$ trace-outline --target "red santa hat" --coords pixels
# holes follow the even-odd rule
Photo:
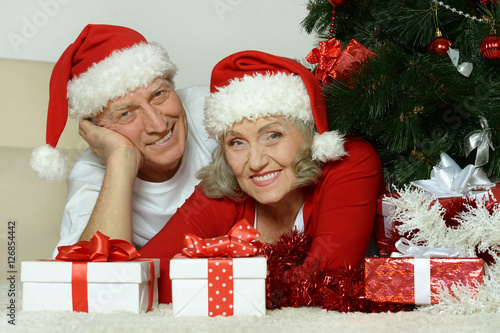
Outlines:
[[[231,55],[220,61],[213,69],[210,84],[211,92],[205,103],[205,116],[204,123],[208,133],[217,140],[232,125],[246,119],[254,119],[270,116],[280,116],[294,120],[300,120],[314,124],[317,132],[314,138],[312,149],[313,159],[325,162],[339,159],[345,155],[343,136],[336,131],[328,131],[328,125],[325,100],[321,84],[310,70],[294,60],[257,51],[243,51]]]
[[[156,43],[150,43],[139,33],[126,27],[107,25],[87,25],[74,42],[64,52],[54,67],[50,81],[50,91],[46,135],[46,144],[33,150],[30,165],[36,171],[39,177],[48,181],[58,181],[64,179],[66,175],[66,157],[55,148],[66,124],[68,115],[77,120],[92,117],[100,113],[109,102],[141,87],[145,87],[160,76],[171,81],[176,74],[177,68],[171,61],[166,50]]]

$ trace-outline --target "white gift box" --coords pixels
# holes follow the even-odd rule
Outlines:
[[[130,261],[106,262],[87,262],[87,292],[88,312],[95,312],[108,313],[114,311],[129,311],[135,313],[147,312],[149,306],[156,307],[158,303],[157,281],[160,269],[160,259],[144,259],[143,258]],[[23,284],[23,311],[73,311],[72,278],[72,262],[47,260],[27,261],[21,263],[21,280]],[[150,261],[154,261],[154,268],[155,272],[152,277]]]
[[[209,296],[209,284],[212,288],[209,276],[209,261],[224,259],[232,260],[232,276],[226,277],[232,280],[233,287],[230,291],[232,302],[229,306],[232,310],[232,315],[252,315],[260,316],[266,314],[266,289],[267,263],[266,258],[261,256],[240,258],[191,258],[176,256],[170,262],[170,277],[172,281],[172,299],[174,316],[213,316],[212,307],[218,307]],[[220,315],[231,315],[224,313]]]

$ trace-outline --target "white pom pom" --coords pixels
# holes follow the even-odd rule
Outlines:
[[[37,173],[38,177],[49,182],[56,182],[64,180],[66,176],[67,170],[66,156],[65,156],[58,150],[47,144],[34,149],[31,156],[30,164],[33,170]]]
[[[324,163],[330,161],[338,160],[346,154],[344,147],[344,136],[340,134],[336,131],[329,131],[322,134],[316,133],[314,139],[312,147],[312,156],[313,160],[318,160]]]

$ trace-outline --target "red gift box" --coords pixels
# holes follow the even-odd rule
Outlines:
[[[393,229],[393,222],[390,216],[395,207],[385,199],[390,198],[397,198],[399,194],[396,192],[391,192],[380,196],[377,201],[375,227],[375,239],[379,247],[383,247],[380,243],[384,241],[389,234],[387,233]],[[478,191],[473,191],[471,196],[479,199],[484,198],[488,198],[489,191],[483,190]],[[496,200],[500,200],[500,183],[497,183],[495,186],[489,189],[493,194]],[[443,198],[437,199],[442,206],[446,209],[455,197]]]
[[[365,258],[365,294],[367,298],[374,301],[413,304],[438,304],[438,299],[432,295],[437,293],[441,283],[451,288],[452,284],[460,282],[464,285],[468,284],[475,291],[474,287],[483,282],[484,267],[482,259],[474,258]]]

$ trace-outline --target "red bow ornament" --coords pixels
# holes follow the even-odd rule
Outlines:
[[[321,82],[326,83],[329,79],[329,74],[333,67],[337,64],[339,56],[341,55],[341,50],[342,46],[340,42],[334,38],[327,41],[319,42],[318,48],[314,48],[305,58],[306,61],[312,64],[318,64],[315,71],[315,75]]]
[[[246,219],[242,219],[232,227],[227,235],[213,238],[204,239],[192,234],[185,234],[183,242],[185,247],[182,251],[183,255],[188,257],[195,258],[222,257],[245,257],[257,255],[263,246],[261,242],[254,240],[260,236],[255,228],[249,224]]]
[[[334,38],[327,41],[319,42],[319,46],[317,49],[313,49],[305,59],[311,64],[318,63],[315,72],[316,77],[324,83],[328,82],[330,78],[333,78],[346,81],[350,81],[350,74],[361,67],[361,64],[369,57],[373,57],[374,53],[354,39],[350,41],[343,51],[341,51],[342,46],[340,42]]]
[[[126,241],[118,239],[110,239],[109,237],[97,231],[90,241],[81,241],[73,245],[67,246],[62,246],[58,247],[58,253],[55,259],[62,261],[91,261],[95,262],[118,261],[128,261],[138,258],[142,255],[137,251],[133,245]]]

